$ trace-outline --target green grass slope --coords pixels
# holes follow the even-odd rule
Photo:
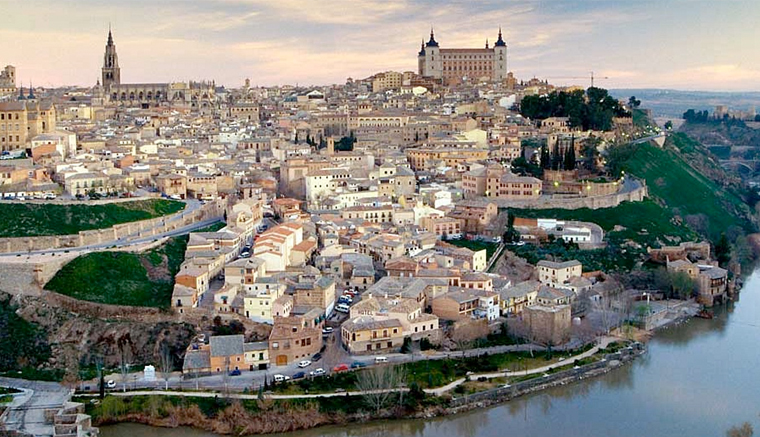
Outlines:
[[[12,203],[0,205],[0,237],[22,237],[75,234],[81,231],[106,228],[118,224],[154,218],[178,212],[184,208],[184,203],[162,199],[152,199],[127,202],[98,205],[75,204],[29,203],[22,204]]]
[[[702,145],[683,134],[677,133],[668,138],[663,149],[650,143],[636,145],[621,164],[621,168],[629,174],[645,179],[649,188],[649,194],[660,201],[673,215],[681,218],[697,231],[704,234],[714,241],[731,226],[738,226],[749,232],[753,227],[750,210],[741,197],[736,187],[730,183],[732,179],[708,156]]]
[[[45,286],[46,289],[78,299],[97,303],[121,305],[166,308],[170,305],[171,295],[174,283],[173,278],[184,259],[187,236],[170,238],[164,245],[140,254],[121,252],[98,252],[80,256],[64,266]]]

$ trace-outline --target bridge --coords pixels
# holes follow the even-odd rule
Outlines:
[[[725,169],[733,171],[737,173],[742,176],[752,176],[760,172],[760,159],[745,160],[737,159],[731,159],[727,160],[719,160],[720,165]]]

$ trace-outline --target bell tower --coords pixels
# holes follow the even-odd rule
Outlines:
[[[120,70],[118,62],[118,57],[116,51],[116,47],[113,41],[111,30],[109,24],[109,30],[107,42],[105,47],[104,60],[102,71],[102,85],[107,91],[110,85],[120,85]]]

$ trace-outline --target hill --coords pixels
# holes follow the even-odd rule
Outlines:
[[[170,238],[165,244],[144,253],[139,254],[124,252],[96,252],[80,256],[68,263],[45,285],[46,289],[78,299],[106,304],[168,308],[174,283],[174,277],[184,259],[187,236]]]
[[[179,212],[184,208],[184,203],[176,201],[161,199],[151,199],[98,205],[76,204],[22,203],[4,203],[0,209],[0,237],[24,237],[75,234],[82,231],[107,228],[117,224],[149,219]]]
[[[749,233],[754,231],[755,225],[752,212],[745,200],[747,193],[737,178],[726,173],[709,153],[703,145],[682,133],[676,133],[670,136],[662,148],[650,143],[620,146],[610,149],[608,159],[610,168],[614,171],[633,175],[646,180],[649,188],[649,194],[678,219],[681,219],[693,229],[713,241],[717,241],[721,233],[729,231],[736,233]]]

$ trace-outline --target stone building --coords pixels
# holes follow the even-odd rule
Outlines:
[[[540,344],[555,345],[561,345],[569,340],[571,324],[571,309],[570,305],[537,305],[528,306],[523,309],[523,315],[525,323],[527,324],[529,339]]]
[[[115,45],[110,28],[105,48],[103,66],[101,70],[101,81],[96,87],[96,100],[112,105],[128,107],[141,107],[146,108],[163,104],[186,107],[192,110],[200,112],[211,112],[216,101],[215,83],[203,81],[199,82],[147,83],[141,83],[125,84],[121,82],[121,72]]]
[[[15,67],[11,65],[7,65],[0,73],[0,96],[12,96],[16,91],[16,72]]]
[[[448,49],[440,48],[439,43],[435,40],[432,28],[428,43],[423,43],[418,56],[418,72],[422,77],[440,80],[447,85],[454,85],[467,80],[485,80],[501,82],[507,78],[507,45],[503,39],[501,29],[499,29],[497,41],[490,48],[487,40],[484,48],[454,48]]]
[[[0,150],[5,151],[24,149],[32,138],[44,133],[53,133],[56,128],[56,111],[54,105],[50,102],[39,102],[34,95],[33,90],[29,89],[29,94],[24,96],[22,87],[17,101],[0,102]]]

